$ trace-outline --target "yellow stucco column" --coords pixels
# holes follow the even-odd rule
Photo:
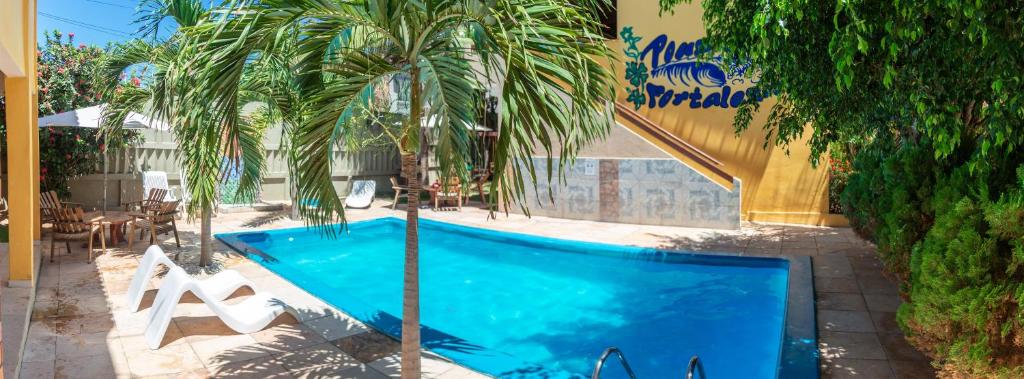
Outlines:
[[[33,93],[31,97],[32,101],[30,118],[32,123],[31,129],[32,135],[29,142],[32,143],[31,153],[34,158],[31,161],[33,165],[31,172],[38,176],[40,173],[40,157],[39,152],[40,144],[38,122],[38,105],[37,86],[31,86]],[[32,209],[34,210],[32,223],[33,227],[33,240],[41,240],[41,229],[40,194],[41,183],[38,179],[30,182],[33,184]],[[37,70],[33,69],[33,73]]]
[[[5,85],[7,113],[6,117],[8,150],[9,238],[10,281],[31,281],[33,277],[33,246],[38,234],[39,225],[37,221],[39,208],[35,205],[38,201],[37,189],[39,180],[38,161],[38,132],[35,127],[36,112],[33,108],[32,89],[35,84],[35,76],[30,77],[5,78]]]

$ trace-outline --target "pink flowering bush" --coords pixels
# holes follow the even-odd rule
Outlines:
[[[54,114],[99,104],[102,99],[94,78],[98,63],[104,51],[97,47],[74,43],[74,33],[68,33],[66,39],[58,30],[45,34],[45,43],[38,49],[37,62],[39,94],[39,116]]]
[[[63,34],[57,30],[45,34],[44,44],[37,49],[38,111],[40,117],[100,104],[102,100],[95,73],[104,51],[97,47],[74,43],[74,33]],[[102,163],[101,150],[106,147],[102,140],[98,140],[95,129],[57,127],[40,129],[40,176],[41,186],[44,191],[53,190],[64,196],[69,195],[69,181],[77,177],[95,173]],[[4,99],[0,96],[0,146],[6,156],[6,143],[5,106]],[[126,131],[124,145],[110,146],[116,149],[140,141],[138,132]]]

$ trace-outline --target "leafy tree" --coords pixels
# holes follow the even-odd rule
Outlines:
[[[830,148],[851,143],[861,149],[854,161],[854,171],[842,196],[844,209],[854,227],[877,243],[887,268],[903,280],[904,303],[898,317],[911,342],[931,352],[948,375],[1019,377],[1024,374],[1024,291],[1021,287],[1020,219],[1024,219],[1017,171],[1023,165],[1024,83],[1024,2],[1002,0],[965,2],[953,0],[896,1],[892,0],[772,2],[748,0],[706,0],[702,2],[707,39],[717,51],[732,59],[750,61],[762,79],[759,85],[779,91],[765,126],[772,143],[785,144],[801,136],[807,124],[814,130],[810,140],[815,160]],[[758,103],[743,104],[734,123],[738,130],[749,127]],[[663,10],[670,12],[684,0],[660,0]]]
[[[180,99],[194,83],[188,80],[192,67],[188,66],[195,52],[184,48],[188,43],[185,31],[207,21],[211,14],[199,0],[146,0],[141,3],[142,14],[138,21],[143,37],[152,37],[152,41],[134,40],[115,47],[104,61],[98,77],[100,81],[119,77],[127,70],[138,65],[145,65],[151,73],[140,87],[114,81],[105,87],[110,106],[104,112],[104,133],[113,136],[121,135],[120,125],[131,112],[151,114],[155,119],[167,120],[178,144],[186,190],[190,195],[188,209],[190,217],[199,214],[201,218],[201,243],[200,266],[208,266],[212,257],[211,218],[218,200],[217,187],[230,167],[242,167],[237,190],[238,196],[253,198],[258,191],[265,160],[262,141],[264,130],[238,114],[242,104],[236,103],[229,122],[211,113],[204,113],[183,103]],[[179,29],[166,40],[158,40],[157,32],[160,24],[169,20],[175,22]],[[244,92],[245,88],[233,88],[239,92]]]
[[[815,159],[833,143],[861,137],[874,137],[877,132],[916,140],[922,136],[930,137],[936,157],[946,157],[962,145],[981,154],[1018,148],[1024,141],[1024,133],[1019,126],[1024,122],[1024,80],[1020,69],[1024,64],[1024,34],[1019,32],[1024,26],[1024,3],[1006,0],[966,2],[951,0],[897,1],[892,0],[775,2],[719,0],[704,0],[703,4],[705,26],[710,44],[733,59],[750,60],[761,76],[761,86],[781,92],[765,126],[778,143],[786,143],[800,136],[808,123],[814,128],[811,142]],[[757,103],[749,102],[742,107],[736,119],[737,128],[748,128]],[[671,11],[675,5],[689,0],[661,0],[664,10]]]
[[[272,56],[289,39],[298,52],[287,63],[294,76],[292,84],[303,104],[293,143],[298,164],[298,197],[315,201],[318,207],[299,207],[309,223],[323,227],[337,218],[344,220],[343,207],[331,183],[331,152],[344,142],[361,140],[376,127],[401,153],[403,175],[411,188],[407,213],[402,339],[402,378],[420,378],[418,235],[419,171],[427,137],[435,142],[442,180],[455,177],[468,181],[467,162],[470,158],[477,104],[472,94],[485,88],[483,77],[503,81],[500,109],[501,124],[494,161],[496,176],[489,201],[510,204],[524,196],[524,176],[534,176],[533,156],[539,148],[550,157],[560,142],[559,169],[573,158],[582,145],[606,135],[610,124],[605,105],[613,98],[614,80],[606,66],[611,55],[600,35],[591,0],[576,5],[554,0],[406,0],[328,1],[266,0],[227,10],[221,22],[199,25],[190,39],[200,53],[191,66],[203,68],[186,79],[191,91],[180,100],[197,114],[217,113],[219,123],[232,123],[241,83],[247,70],[260,58]],[[383,108],[374,94],[394,82],[406,83],[409,112],[394,123],[377,117]],[[427,119],[434,125],[424,128]]]

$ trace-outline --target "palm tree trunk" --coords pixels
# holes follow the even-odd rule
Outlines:
[[[410,115],[405,137],[401,151],[402,173],[406,177],[409,188],[408,196],[404,279],[402,327],[402,346],[401,379],[419,379],[421,375],[420,342],[420,315],[418,237],[418,220],[419,198],[421,187],[418,175],[418,156],[422,151],[420,136],[422,106],[420,96],[419,70],[414,63],[410,73]]]
[[[209,204],[205,204],[202,209],[201,222],[200,245],[201,256],[200,257],[200,267],[206,267],[210,264],[211,258],[211,243],[210,239],[211,233],[211,226],[212,208]]]
[[[289,195],[291,202],[290,218],[293,220],[301,220],[300,207],[300,201],[298,191],[298,174],[299,170],[297,161],[299,161],[295,154],[295,150],[296,143],[293,129],[289,128],[289,131],[286,135],[288,139],[287,162],[288,170],[287,179],[289,190]]]
[[[296,183],[295,179],[296,175],[291,174],[295,171],[290,171],[288,179],[289,191],[289,195],[291,202],[290,219],[294,220],[298,220],[302,217],[299,212],[299,201],[297,193]]]
[[[401,379],[420,379],[420,336],[418,244],[418,216],[420,189],[420,184],[418,179],[417,158],[415,154],[402,154],[402,174],[407,178],[409,189],[407,211],[407,222],[405,248],[404,288],[403,297]]]

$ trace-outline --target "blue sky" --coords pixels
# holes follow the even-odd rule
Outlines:
[[[39,42],[43,43],[43,33],[49,30],[57,29],[66,35],[70,32],[75,34],[75,42],[105,47],[108,42],[113,42],[129,40],[138,28],[131,22],[136,18],[135,9],[138,4],[138,0],[38,0],[38,6],[37,29],[40,34]]]

